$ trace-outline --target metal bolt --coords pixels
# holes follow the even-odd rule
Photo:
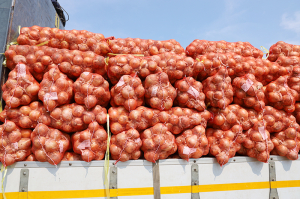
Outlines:
[[[234,162],[237,160],[233,159]]]
[[[272,180],[273,181],[275,181],[274,177]]]
[[[195,183],[194,181],[194,185],[197,185],[196,181]]]
[[[197,170],[198,169],[194,169],[195,173]]]
[[[72,163],[69,163],[69,166],[72,166]]]
[[[276,199],[276,197],[273,197],[273,199]]]
[[[25,188],[22,188],[22,192],[25,192]]]
[[[271,165],[271,169],[272,168],[275,166]]]
[[[28,164],[24,164],[25,168],[27,165]]]
[[[194,163],[196,163],[196,160],[194,160]]]
[[[112,173],[114,174],[115,172],[113,169]]]
[[[26,172],[23,172],[23,175],[26,175]]]
[[[115,189],[115,186],[112,186],[112,189]]]
[[[273,160],[273,158],[269,158],[272,160]]]

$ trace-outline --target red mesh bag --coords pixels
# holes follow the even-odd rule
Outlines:
[[[223,67],[213,76],[208,78],[202,82],[203,86],[203,91],[206,96],[206,100],[205,98],[206,103],[210,103],[211,106],[216,107],[223,109],[225,109],[233,100],[233,89],[231,83],[231,79],[228,75],[228,73],[227,69]]]
[[[159,41],[148,39],[132,38],[128,38],[124,39],[118,38],[119,39],[115,39],[109,40],[109,46],[111,50],[114,54],[143,54],[146,56],[150,56],[160,54],[166,52],[172,52],[178,54],[182,54],[184,53],[184,49],[180,44],[180,43],[173,39],[163,41]]]
[[[262,111],[263,110],[265,106],[265,101],[264,103],[265,97],[262,83],[258,82],[255,78],[255,76],[251,74],[248,74],[242,77],[237,77],[233,80],[232,84],[234,91],[234,97],[233,102],[243,107],[256,109],[254,110],[258,111]]]
[[[210,154],[216,157],[217,161],[220,165],[221,166],[225,165],[229,160],[229,158],[231,158],[235,156],[236,152],[240,150],[241,146],[241,144],[244,140],[245,137],[243,133],[243,129],[238,125],[234,125],[230,130],[224,131],[216,129],[209,128],[206,130],[206,134],[210,148]]]
[[[67,133],[75,132],[85,130],[91,122],[96,121],[100,124],[105,124],[107,119],[107,110],[101,106],[97,105],[92,109],[90,110],[86,110],[84,106],[73,103],[74,104],[69,104],[58,107],[53,110],[50,114],[51,118],[51,122],[50,126],[57,129],[61,130]]]
[[[96,122],[91,122],[86,130],[80,132],[76,132],[72,137],[73,148],[74,152],[81,155],[82,160],[89,162],[93,160],[101,160],[104,158],[107,147],[107,134],[103,127],[101,126]]]
[[[63,161],[82,161],[81,155],[79,154],[77,154],[73,152],[65,152],[64,156],[62,160]]]
[[[294,117],[295,117],[298,124],[300,123],[300,103],[296,103],[295,106],[295,111],[293,113]]]
[[[27,105],[31,103],[32,101],[36,101],[40,87],[39,83],[33,78],[25,64],[19,63],[15,68],[14,70],[10,72],[8,76],[8,80],[6,82],[2,87],[3,94],[2,95],[3,99],[10,108],[15,108],[21,105]]]
[[[37,159],[36,159],[34,154],[30,154],[26,159],[25,161],[37,161]]]
[[[297,91],[296,91],[292,89],[287,85],[289,76],[281,76],[276,80],[270,83],[264,88],[265,92],[265,99],[268,105],[280,110],[282,109],[288,113],[294,112],[296,99],[299,97]]]
[[[242,130],[247,130],[251,128],[255,122],[256,122],[261,119],[261,115],[258,114],[255,110],[251,109],[245,109],[236,104],[232,104],[230,105],[224,109],[215,108],[213,107],[208,110],[212,113],[212,117],[213,118],[208,121],[208,125],[214,128],[215,129],[220,129],[224,131],[231,129],[234,125],[239,125],[244,129]]]
[[[295,56],[299,57],[300,55],[300,45],[294,45],[286,43],[282,41],[280,41],[275,44],[274,44],[270,47],[269,52],[268,60],[275,62],[279,57],[284,56]]]
[[[270,152],[272,155],[276,155],[285,156],[289,159],[292,160],[297,160],[300,147],[300,137],[299,126],[300,125],[295,122],[283,131],[276,133],[275,133],[271,135],[271,139],[274,145],[274,150]]]
[[[295,65],[297,66],[294,66],[290,74],[290,77],[288,79],[288,85],[291,89],[295,90],[299,95],[300,91],[300,65]],[[300,100],[298,96],[298,99],[295,100],[299,101]]]
[[[274,146],[270,138],[270,134],[269,132],[262,121],[258,121],[258,122],[254,124],[254,126],[245,133],[246,137],[243,143],[243,145],[246,149],[247,151],[247,155],[250,157],[255,158],[259,161],[267,163],[270,156],[270,152],[273,150]]]
[[[92,108],[98,105],[106,107],[108,105],[110,98],[109,84],[101,75],[93,73],[85,72],[84,71],[81,75],[74,83],[75,103],[85,105],[88,109]]]
[[[276,63],[281,66],[285,68],[285,71],[286,69],[288,73],[290,76],[293,71],[293,68],[297,66],[299,66],[300,62],[300,57],[296,56],[282,56],[278,57],[278,58],[275,63]]]
[[[65,104],[69,104],[71,101],[73,97],[73,81],[70,79],[57,68],[51,68],[44,76],[44,78],[40,85],[40,89],[38,95],[39,99],[44,102],[43,103],[45,107],[48,111],[52,111],[56,107]]]
[[[70,140],[60,131],[56,129],[52,128],[49,127],[43,124],[38,124],[33,131],[31,135],[32,147],[32,151],[34,154],[37,160],[41,162],[46,162],[46,161],[53,165],[58,165],[56,164],[60,163],[63,158],[64,154],[68,148],[70,144]]]
[[[21,28],[19,37],[17,38],[17,42],[21,45],[36,45],[40,44],[47,45],[54,48],[58,48],[75,50],[86,51],[92,51],[98,54],[105,55],[110,51],[109,45],[103,35],[99,33],[94,33],[84,30],[62,30],[55,28],[33,26],[31,27],[25,27]]]
[[[144,84],[145,90],[145,98],[147,103],[153,108],[161,110],[170,110],[173,105],[173,102],[176,97],[177,93],[175,89],[171,84],[169,81],[167,73],[161,72],[157,74],[155,74],[149,75],[145,80]]]
[[[205,128],[200,125],[196,126],[192,129],[185,130],[181,135],[176,138],[176,143],[178,147],[178,152],[180,157],[185,160],[189,161],[189,158],[193,158],[197,159],[203,156],[203,155],[207,155],[209,151],[209,147],[207,138],[205,134]]]
[[[206,107],[205,104],[204,99],[205,101],[205,95],[202,90],[203,88],[202,83],[198,81],[191,77],[185,77],[184,79],[176,81],[175,86],[175,87],[177,91],[177,96],[175,99],[174,104],[178,105],[177,104],[181,107],[185,107],[193,109],[195,109],[198,111],[204,111]]]
[[[248,57],[250,56],[256,58],[262,58],[264,53],[260,50],[254,47],[248,42],[227,42],[223,40],[219,41],[212,41],[202,40],[196,39],[190,44],[186,47],[186,54],[195,58],[195,57],[199,55],[203,55],[211,52],[218,53],[234,53],[240,55],[244,57]]]
[[[110,142],[110,151],[112,158],[112,159],[117,160],[116,163],[119,161],[124,162],[130,160],[137,160],[141,155],[141,151],[140,149],[142,145],[142,140],[140,139],[140,135],[138,131],[134,129],[129,129],[131,130],[123,131],[123,132],[116,135],[112,135]]]
[[[143,143],[141,148],[144,152],[144,156],[147,161],[155,163],[157,159],[164,159],[168,158],[169,155],[174,154],[177,150],[177,146],[175,142],[175,136],[169,131],[167,126],[161,123],[158,123],[152,127],[148,129],[147,129],[141,134],[141,138]]]
[[[11,45],[5,54],[7,60],[6,65],[12,71],[19,62],[25,63],[28,67],[30,73],[34,76],[37,81],[41,81],[43,79],[43,75],[47,72],[52,68],[57,67],[70,78],[76,79],[80,76],[82,72],[93,72],[99,74],[103,76],[106,75],[106,66],[105,62],[104,57],[96,54],[90,51],[84,52],[77,50],[58,49],[45,46],[39,46],[15,45]]]
[[[1,147],[0,152],[0,160],[2,163],[4,167],[11,165],[16,162],[20,161],[24,161],[31,153],[31,142],[30,137],[32,130],[19,128],[14,122],[7,120],[6,120],[4,124],[0,125],[0,130],[1,134],[0,143]]]
[[[16,123],[19,127],[24,128],[35,128],[38,123],[42,123],[46,125],[50,125],[51,121],[50,116],[41,102],[35,101],[36,102],[32,102],[29,106],[24,106],[17,108],[10,109],[7,105],[5,108],[0,114],[0,120],[5,123],[5,119],[11,120],[12,121]]]
[[[144,105],[144,100],[145,90],[140,79],[140,78],[135,75],[124,75],[115,86],[111,88],[111,94],[113,103],[117,106],[123,106],[129,111],[133,110],[140,106]]]

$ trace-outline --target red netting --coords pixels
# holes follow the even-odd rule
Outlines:
[[[175,86],[175,87],[177,91],[177,96],[175,99],[174,103],[175,105],[179,105],[181,107],[185,107],[193,109],[195,109],[198,111],[204,111],[206,107],[205,104],[204,99],[205,101],[205,95],[202,90],[203,88],[202,83],[198,81],[191,77],[185,77],[184,79],[176,81]]]
[[[164,159],[168,158],[169,155],[174,154],[177,150],[177,146],[175,142],[175,136],[169,131],[167,126],[161,123],[159,123],[150,128],[145,130],[141,135],[141,137],[143,144],[141,148],[143,150],[145,159],[149,161],[154,163],[159,159]]]
[[[203,156],[203,155],[207,155],[209,151],[209,147],[207,138],[205,134],[205,128],[200,125],[196,126],[192,129],[185,130],[183,133],[176,138],[176,143],[178,147],[178,152],[180,157],[185,160],[189,161],[189,158],[193,158],[197,159]]]
[[[104,157],[106,151],[107,145],[107,134],[103,127],[101,126],[96,122],[91,122],[86,130],[80,132],[76,132],[72,137],[73,148],[74,152],[81,155],[82,160],[89,162],[93,160],[102,160]]]
[[[41,162],[46,162],[46,161],[53,165],[56,165],[61,162],[62,159],[64,155],[70,144],[70,140],[60,131],[56,129],[52,128],[49,127],[43,124],[38,124],[34,130],[33,131],[31,136],[32,144],[32,151],[34,154],[37,160]]]
[[[291,89],[295,90],[299,95],[300,91],[300,65],[295,65],[292,70],[288,79],[288,85]],[[299,101],[300,100],[299,97],[295,100]]]
[[[16,162],[25,160],[27,156],[31,155],[31,142],[30,137],[32,130],[19,128],[14,122],[7,120],[3,123],[5,124],[0,125],[0,130],[1,134],[0,141],[0,160],[2,163],[4,167],[11,165]]]
[[[85,72],[83,72],[79,78],[74,82],[74,90],[75,96],[74,98],[76,103],[79,104],[85,105],[88,109],[92,108],[98,105],[105,107],[108,105],[110,98],[109,84],[101,75],[93,73]]]
[[[293,113],[294,117],[295,117],[298,124],[300,123],[300,103],[296,103],[295,106],[295,111]]]
[[[116,135],[112,135],[110,142],[110,151],[112,158],[112,159],[117,160],[116,163],[120,161],[124,162],[130,160],[137,160],[141,155],[141,151],[140,149],[142,145],[142,140],[140,139],[140,135],[138,131],[134,129],[129,129],[131,130],[124,131]]]
[[[65,152],[64,156],[62,160],[63,161],[82,161],[81,155],[79,154],[77,154],[73,152]]]
[[[3,94],[2,95],[3,99],[10,108],[15,108],[21,105],[27,105],[31,103],[32,101],[36,101],[40,87],[39,83],[36,81],[30,73],[26,65],[22,63],[20,63],[16,65],[16,67],[9,73],[8,78],[6,82],[2,87]]]
[[[275,62],[279,57],[284,56],[295,56],[299,57],[300,55],[300,45],[294,45],[286,43],[282,41],[280,41],[275,44],[274,44],[270,47],[269,52],[268,60]]]

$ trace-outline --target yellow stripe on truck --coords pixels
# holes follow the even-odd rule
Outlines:
[[[300,187],[300,180],[291,180],[289,181],[275,181],[270,183],[269,181],[263,182],[234,183],[222,184],[199,185],[187,186],[180,186],[160,187],[161,194],[171,194],[190,193],[226,191],[227,191],[258,189],[281,188]],[[95,190],[79,190],[57,191],[39,191],[19,192],[6,192],[5,194],[8,199],[12,198],[23,199],[37,199],[72,198],[85,198],[102,197],[106,197],[105,189],[99,189]],[[128,188],[110,189],[110,197],[125,196],[154,195],[153,187],[147,187],[143,188]],[[2,195],[0,195],[0,199],[4,199]]]

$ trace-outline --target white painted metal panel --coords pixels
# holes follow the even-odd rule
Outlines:
[[[209,192],[204,192],[200,193],[200,198],[203,199],[220,199],[218,198],[227,199],[269,199],[269,190],[267,189],[263,189],[265,190],[246,190],[228,191]]]
[[[4,191],[7,192],[19,192],[20,176],[20,168],[16,169],[12,169],[12,167],[10,166],[7,167],[7,172],[6,177],[3,184],[4,186]],[[0,171],[1,178],[0,180],[2,180],[2,174]],[[0,193],[2,193],[2,189],[0,187]],[[3,173],[4,175],[4,172]]]

